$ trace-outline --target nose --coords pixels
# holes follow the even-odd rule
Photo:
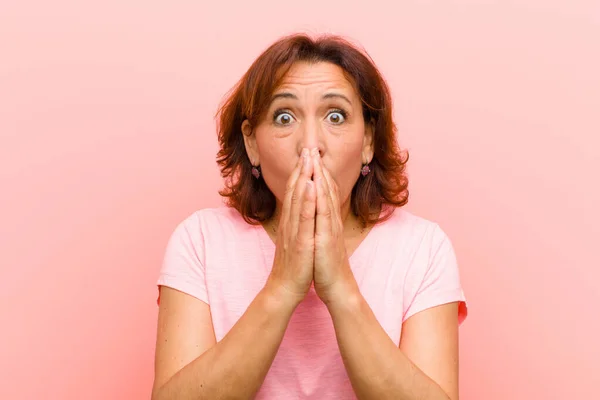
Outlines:
[[[302,148],[306,148],[310,150],[318,147],[321,157],[324,152],[324,148],[323,137],[320,125],[315,120],[309,119],[310,120],[305,120],[300,129],[299,150],[301,153]]]

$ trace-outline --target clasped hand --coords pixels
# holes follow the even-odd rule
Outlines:
[[[299,302],[307,293],[313,280],[316,293],[320,298],[326,304],[344,297],[356,284],[349,263],[344,238],[344,229],[341,213],[338,188],[328,171],[324,167],[318,150],[309,151],[304,149],[297,165],[287,183],[277,235],[275,258],[269,281],[289,293]]]

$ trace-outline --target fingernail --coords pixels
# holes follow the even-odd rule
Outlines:
[[[304,162],[303,169],[304,171],[308,171],[309,169],[309,163],[310,165],[312,161],[311,160],[308,156],[304,158]]]
[[[318,148],[314,148],[311,150],[311,154],[313,155],[317,155],[319,154],[319,150]]]
[[[309,150],[307,148],[303,148],[301,155],[304,157],[308,156],[309,154]]]

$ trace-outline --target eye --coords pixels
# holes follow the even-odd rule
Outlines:
[[[327,115],[327,118],[332,124],[337,125],[341,124],[345,121],[346,117],[346,113],[342,110],[334,110]]]
[[[274,116],[274,122],[279,125],[287,125],[291,124],[294,120],[293,116],[289,113],[289,112],[281,110],[283,111],[277,111]]]

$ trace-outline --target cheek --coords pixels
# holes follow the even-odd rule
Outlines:
[[[272,175],[285,180],[290,176],[294,168],[296,162],[293,154],[289,154],[282,152],[276,152],[268,159],[268,163],[267,167],[269,171]]]
[[[285,191],[285,187],[288,179],[297,163],[298,157],[295,151],[279,144],[274,142],[259,144],[260,154],[260,162],[264,180],[269,188],[278,199],[281,199]]]
[[[330,163],[325,164],[326,168],[328,168],[338,187],[341,201],[345,201],[349,197],[353,187],[359,177],[361,165],[361,152],[362,148],[354,145],[345,147],[345,151],[335,155],[331,154]]]
[[[340,201],[345,202],[349,197],[351,193],[353,188],[359,177],[360,173],[359,167],[355,165],[349,165],[348,167],[339,173],[335,180],[338,187]]]

